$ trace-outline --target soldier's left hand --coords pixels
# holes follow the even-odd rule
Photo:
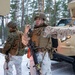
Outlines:
[[[24,33],[27,34],[29,30],[31,27],[28,23],[25,27]]]

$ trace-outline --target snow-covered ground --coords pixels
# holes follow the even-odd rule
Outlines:
[[[61,63],[54,61],[52,61],[52,68],[51,66],[52,71],[52,75],[75,75],[72,68],[72,65],[64,62],[59,62]],[[31,71],[26,67],[28,67],[29,59],[28,60],[26,55],[23,56],[22,67],[22,75],[29,75],[29,71]],[[0,53],[0,75],[4,75],[3,65],[5,60],[3,54]],[[16,75],[16,72],[14,66],[12,67],[14,68],[13,75]]]
[[[23,74],[21,75],[29,75],[29,71],[31,70],[28,69],[29,65],[29,58],[28,60],[27,55],[25,55],[23,56],[22,65],[22,72]],[[0,53],[0,75],[4,75],[3,65],[5,61],[4,56],[4,55]],[[16,73],[14,65],[13,64],[14,72],[13,70],[13,75],[16,75]]]

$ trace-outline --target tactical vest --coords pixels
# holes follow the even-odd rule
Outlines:
[[[52,42],[51,37],[45,37],[47,38],[43,37],[43,34],[45,27],[38,27],[40,28],[35,28],[32,35],[32,40],[35,44],[36,46],[40,48],[44,48],[44,50],[48,51],[50,59],[53,59],[53,53],[52,46]]]
[[[40,48],[46,48],[50,49],[52,45],[51,38],[47,38],[43,37],[44,28],[46,27],[38,27],[40,28],[35,28],[32,35],[32,40],[35,44],[37,46]]]

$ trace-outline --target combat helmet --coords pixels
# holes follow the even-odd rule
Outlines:
[[[11,21],[7,24],[7,27],[15,29],[17,29],[17,24],[15,22]]]
[[[34,18],[35,21],[37,18],[40,18],[44,20],[45,22],[46,18],[46,17],[44,13],[40,12],[38,14],[37,12]]]

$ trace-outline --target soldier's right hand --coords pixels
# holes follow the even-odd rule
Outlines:
[[[27,46],[29,39],[26,35],[23,35],[22,38],[22,43],[26,46]]]

